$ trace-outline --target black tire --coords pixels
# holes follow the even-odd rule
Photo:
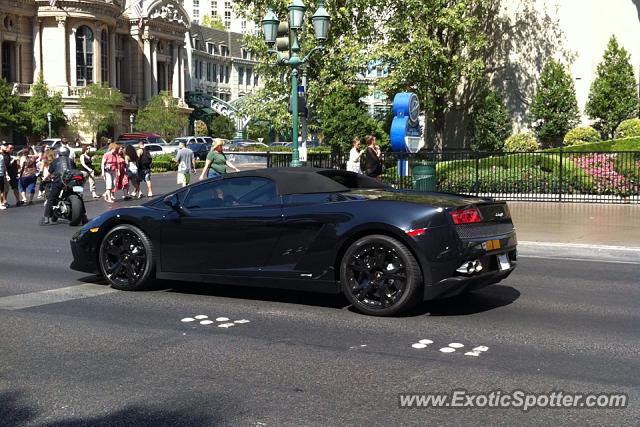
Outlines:
[[[138,227],[128,224],[124,224],[115,227],[108,231],[100,244],[98,263],[102,274],[109,282],[113,288],[128,291],[137,291],[146,289],[151,286],[155,268],[153,246],[149,238]]]
[[[340,276],[343,293],[357,311],[370,315],[379,316],[390,316],[411,310],[421,299],[424,285],[420,268],[414,256],[405,245],[393,238],[383,235],[371,235],[360,238],[348,247],[341,261],[340,268]]]
[[[74,194],[69,196],[69,201],[71,206],[70,208],[71,210],[69,218],[69,226],[75,226],[80,225],[84,212],[82,200],[76,195]]]

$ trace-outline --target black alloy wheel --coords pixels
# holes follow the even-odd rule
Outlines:
[[[126,224],[115,227],[108,232],[103,239],[100,246],[99,257],[100,268],[103,275],[111,284],[115,288],[121,290],[142,290],[149,286],[154,268],[154,256],[151,242],[141,229],[132,225]]]
[[[341,281],[344,294],[356,310],[370,315],[387,316],[398,314],[411,308],[420,300],[422,285],[422,276],[417,262],[415,258],[405,245],[393,238],[383,235],[370,235],[362,238],[353,243],[344,254],[341,265]]]

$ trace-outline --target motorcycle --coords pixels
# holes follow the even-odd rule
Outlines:
[[[58,197],[57,204],[53,206],[51,220],[55,223],[59,218],[68,219],[70,227],[88,223],[83,197],[83,186],[85,178],[82,172],[78,170],[67,170],[61,177],[63,187]],[[50,182],[46,187],[46,192],[50,192]]]

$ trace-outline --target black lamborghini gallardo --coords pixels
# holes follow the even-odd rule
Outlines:
[[[357,310],[367,314],[385,316],[398,314],[425,300],[451,296],[499,282],[512,272],[516,263],[516,236],[507,204],[489,199],[440,193],[396,190],[372,178],[340,170],[305,168],[282,168],[247,171],[199,182],[138,206],[112,210],[102,214],[84,226],[71,240],[73,256],[72,269],[102,275],[118,290],[140,290],[150,285],[154,278],[220,284],[262,286],[335,293],[342,292]]]

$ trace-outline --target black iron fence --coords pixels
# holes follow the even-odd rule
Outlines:
[[[405,153],[383,153],[385,171],[380,179],[397,188],[451,192],[481,196],[489,196],[504,200],[617,203],[640,203],[640,152],[578,152],[557,150],[540,152],[504,153],[483,152]],[[232,160],[241,163],[253,164],[257,167],[286,167],[291,160],[291,152],[273,152],[255,153],[228,153]],[[348,156],[341,153],[308,153],[307,166],[345,169]]]

